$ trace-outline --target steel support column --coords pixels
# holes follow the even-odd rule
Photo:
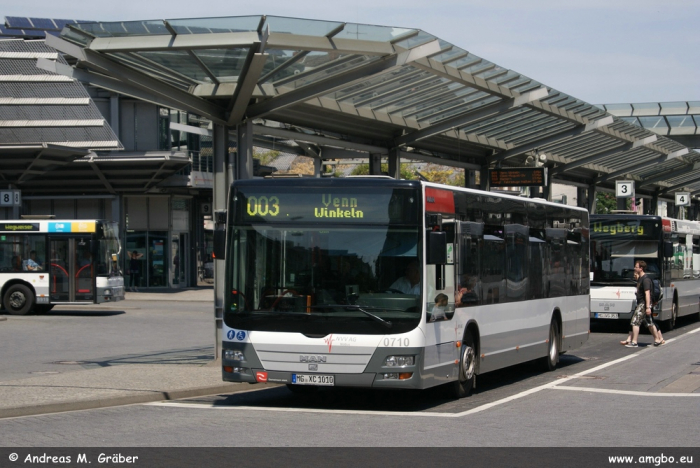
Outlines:
[[[576,206],[579,207],[584,208],[588,208],[589,202],[588,203],[588,198],[590,191],[588,188],[584,187],[577,187],[577,201]]]
[[[243,122],[236,127],[237,131],[237,139],[236,178],[244,180],[253,178],[253,127],[252,122],[250,119]]]
[[[369,175],[382,175],[381,168],[381,154],[370,154],[369,161]]]
[[[587,208],[590,214],[595,214],[597,205],[597,193],[596,184],[591,184],[588,188]]]
[[[228,188],[234,179],[234,162],[229,150],[228,128],[222,125],[214,124],[212,137],[213,155],[213,213],[227,209],[227,200]],[[215,360],[221,359],[221,350],[223,315],[224,281],[224,275],[225,259],[214,258],[214,307],[215,329]]]
[[[397,147],[389,152],[388,157],[388,175],[395,179],[400,179],[400,152]]]

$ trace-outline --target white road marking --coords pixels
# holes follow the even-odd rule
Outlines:
[[[212,404],[203,404],[168,402],[153,402],[144,404],[151,406],[163,406],[185,408],[238,410],[243,411],[263,411],[301,413],[313,413],[336,414],[391,416],[457,418],[481,412],[492,408],[548,389],[565,390],[644,396],[675,397],[700,396],[699,394],[658,393],[600,389],[577,387],[557,387],[563,383],[594,373],[606,368],[636,357],[654,347],[648,347],[631,354],[570,376],[564,377],[548,383],[490,403],[459,413],[411,412],[400,412],[349,410],[336,410],[305,408],[282,408],[235,406],[220,406]],[[700,327],[681,335],[682,336],[700,332]],[[667,340],[667,344],[676,341],[679,337]]]
[[[556,390],[563,390],[587,392],[627,395],[642,396],[665,397],[700,397],[700,393],[659,393],[651,392],[629,391],[610,389],[606,389],[583,387],[560,387]]]

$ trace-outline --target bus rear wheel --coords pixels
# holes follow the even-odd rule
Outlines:
[[[466,397],[470,395],[475,386],[476,374],[476,354],[475,341],[472,332],[468,331],[465,335],[464,339],[460,348],[459,371],[459,376],[458,380],[450,384],[452,389],[451,394],[457,399]]]
[[[16,284],[9,287],[4,295],[3,302],[5,308],[11,315],[27,315],[33,308],[35,299],[33,293],[27,286],[20,284]]]

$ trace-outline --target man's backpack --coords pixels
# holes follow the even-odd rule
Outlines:
[[[652,286],[650,290],[650,297],[652,304],[655,304],[659,302],[663,295],[661,291],[660,281],[657,279],[652,279]]]

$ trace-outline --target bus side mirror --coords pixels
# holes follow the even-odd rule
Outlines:
[[[226,234],[227,210],[216,210],[214,214],[213,249],[213,254],[216,259],[223,260],[225,259],[225,246]]]
[[[214,230],[213,235],[213,253],[215,258],[219,260],[225,260],[225,248],[226,230]]]
[[[443,231],[429,231],[427,237],[427,245],[426,251],[427,255],[426,264],[434,264],[441,265],[447,263],[447,233]]]
[[[671,242],[664,242],[663,245],[663,253],[664,257],[669,258],[673,257],[674,256],[674,252],[673,245]]]

